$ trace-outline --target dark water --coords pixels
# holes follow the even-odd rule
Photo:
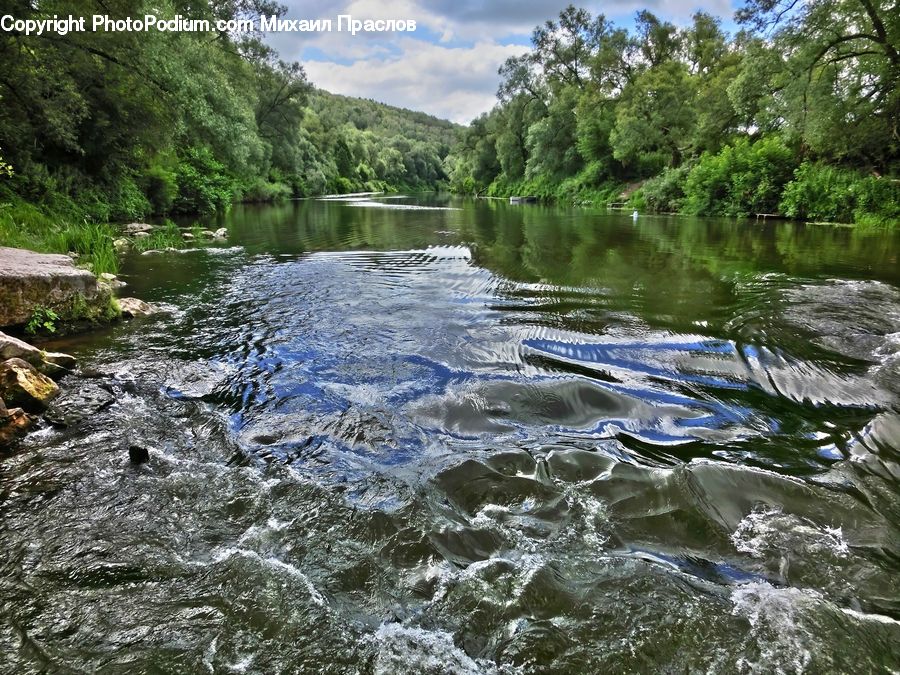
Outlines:
[[[68,429],[44,428],[0,461],[0,671],[227,672],[540,673],[649,672],[897,672],[900,667],[900,237],[838,228],[648,217],[426,197],[236,209],[226,220],[231,240],[216,249],[134,256],[124,263],[129,294],[162,304],[167,313],[57,345],[77,353],[85,372],[64,382],[70,395],[112,390],[117,402]],[[133,442],[150,448],[151,463],[133,468],[126,453]]]

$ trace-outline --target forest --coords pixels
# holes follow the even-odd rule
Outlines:
[[[633,31],[572,6],[534,30],[530,51],[501,65],[497,106],[464,128],[420,113],[316,90],[299,63],[284,62],[259,33],[172,32],[23,35],[13,31],[0,34],[0,238],[4,243],[50,250],[73,248],[58,223],[106,223],[173,214],[209,214],[226,211],[231,204],[354,191],[445,189],[485,196],[530,195],[578,203],[619,202],[640,210],[728,216],[775,214],[802,220],[888,225],[900,221],[900,92],[900,17],[887,0],[751,0],[736,14],[740,31],[729,36],[717,18],[700,11],[681,29],[645,10],[637,13]],[[185,15],[210,22],[284,14],[286,8],[271,0],[231,0],[209,3],[163,0],[152,7],[159,16]],[[112,17],[139,15],[150,7],[142,0],[78,0],[74,2],[13,0],[4,3],[17,19],[102,11]]]
[[[12,30],[0,37],[0,242],[46,250],[75,250],[79,233],[60,231],[60,221],[72,224],[118,222],[169,214],[209,214],[226,210],[234,203],[366,190],[432,190],[445,182],[443,162],[456,140],[457,126],[424,114],[315,90],[300,64],[284,62],[257,34],[170,32],[21,35]],[[2,10],[22,19],[62,15],[89,15],[100,10],[113,17],[140,15],[150,7],[142,0],[14,2]],[[269,0],[235,0],[202,4],[167,0],[152,7],[159,16],[185,15],[211,21],[284,14],[285,8]]]
[[[502,64],[498,106],[469,125],[446,164],[452,187],[459,192],[497,196],[530,195],[579,202],[620,202],[641,210],[729,216],[776,214],[803,220],[886,225],[900,222],[900,90],[900,13],[891,0],[751,0],[735,15],[740,31],[728,36],[715,16],[699,11],[688,26],[681,29],[645,10],[637,13],[633,32],[616,26],[605,18],[571,6],[533,31],[531,51]]]

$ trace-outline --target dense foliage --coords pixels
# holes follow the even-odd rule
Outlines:
[[[91,33],[24,35],[13,31],[0,34],[0,203],[7,203],[7,216],[23,202],[74,221],[106,221],[169,213],[207,213],[225,210],[236,200],[257,201],[312,194],[392,187],[434,187],[444,180],[443,161],[453,140],[454,126],[426,115],[314,91],[299,64],[282,62],[258,35],[197,32]],[[151,13],[164,17],[179,15],[212,21],[283,13],[285,9],[271,0],[231,0],[198,4],[181,0],[46,0],[7,0],[3,11],[21,19],[100,14],[121,18]]]
[[[500,68],[499,105],[473,122],[446,161],[452,187],[459,192],[495,195],[526,194],[583,201],[622,201],[653,210],[736,216],[776,212],[790,217],[894,224],[898,219],[900,156],[900,16],[892,0],[749,0],[736,16],[743,29],[735,36],[726,35],[716,18],[698,11],[689,26],[680,29],[646,11],[637,13],[634,32],[616,27],[604,18],[571,6],[533,31],[531,51],[508,61]]]

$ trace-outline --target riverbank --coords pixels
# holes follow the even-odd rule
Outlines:
[[[523,194],[534,195],[547,202],[600,206],[613,205],[642,212],[710,217],[720,216],[741,218],[774,217],[805,222],[892,228],[900,226],[900,179],[865,174],[854,170],[807,162],[798,165],[792,158],[778,158],[763,148],[738,145],[734,148],[727,148],[717,155],[705,155],[697,160],[642,180],[613,180],[597,183],[586,170],[565,179],[549,180],[543,177],[510,181],[502,174],[480,191],[479,195],[504,198]]]
[[[77,267],[69,255],[39,253],[25,249],[0,247],[0,327],[7,331],[37,338],[81,331],[121,319],[152,314],[156,309],[135,298],[116,298],[113,291],[126,285],[108,272],[98,277],[86,269]],[[0,449],[8,447],[33,427],[62,391],[57,381],[74,371],[76,360],[70,355],[41,349],[5,332],[0,332]],[[52,424],[62,424],[73,415],[90,414],[90,402],[69,401],[46,419]]]

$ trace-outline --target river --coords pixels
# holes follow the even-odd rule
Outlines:
[[[0,672],[430,673],[771,672],[897,672],[900,660],[900,235],[837,227],[655,216],[424,195],[302,201],[267,207],[237,207],[215,225],[229,227],[229,241],[209,248],[128,256],[122,266],[128,294],[160,305],[164,313],[54,343],[79,357],[82,372],[63,381],[67,392],[110,391],[116,402],[66,428],[45,426],[0,460]],[[149,463],[130,464],[128,447],[149,448]]]

